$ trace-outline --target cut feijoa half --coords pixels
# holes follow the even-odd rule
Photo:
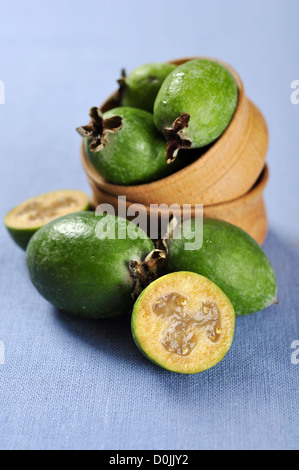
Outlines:
[[[230,349],[233,340],[235,325],[235,314],[234,309],[230,301],[220,288],[207,278],[198,274],[189,272],[176,272],[161,277],[154,281],[141,293],[134,306],[131,325],[133,337],[138,347],[146,357],[161,367],[174,372],[186,374],[196,374],[211,368],[221,361]]]
[[[4,223],[14,241],[25,250],[29,241],[35,232],[48,223],[53,220],[60,217],[73,212],[88,210],[90,204],[88,196],[84,192],[77,190],[59,190],[40,195],[29,199],[23,202],[11,210],[4,219]]]

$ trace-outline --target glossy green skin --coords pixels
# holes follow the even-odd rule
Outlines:
[[[18,246],[24,250],[26,250],[28,244],[32,236],[35,234],[38,229],[25,229],[19,230],[21,229],[15,229],[8,227],[6,227],[11,237],[15,242]]]
[[[193,271],[208,278],[221,288],[231,301],[238,316],[259,311],[276,302],[276,294],[277,290],[275,274],[270,262],[262,249],[246,232],[235,226],[220,220],[212,219],[204,219],[203,226],[203,245],[201,249],[192,251],[184,250],[184,244],[193,240],[189,229],[184,235],[182,225],[175,229],[175,234],[181,231],[182,239],[171,239],[167,241],[169,252],[165,272],[180,271]],[[194,234],[194,221],[192,221],[191,230]],[[189,235],[191,240],[187,240]]]
[[[115,317],[128,312],[132,309],[133,303],[131,296],[133,285],[128,268],[129,260],[141,260],[154,248],[153,244],[141,229],[126,220],[111,216],[96,215],[92,212],[78,212],[60,218],[46,225],[35,234],[30,241],[27,250],[27,264],[31,280],[41,295],[57,308],[78,316],[96,319]],[[111,234],[117,233],[118,227],[122,227],[129,235],[136,231],[139,237],[135,241],[129,238],[121,239],[98,239],[95,232],[98,222],[107,224],[107,231]]]
[[[180,136],[191,141],[193,149],[204,146],[216,140],[223,132],[231,121],[238,102],[238,91],[236,83],[230,72],[224,67],[216,62],[204,59],[197,59],[185,63],[179,66],[166,78],[161,87],[154,104],[154,120],[157,127],[161,132],[170,127],[181,114],[186,113],[190,115],[189,126],[180,132]]]
[[[165,177],[181,168],[183,162],[179,160],[168,165],[166,161],[166,143],[155,127],[152,114],[140,109],[125,107],[118,107],[105,113],[103,117],[105,119],[114,116],[120,116],[122,119],[122,128],[114,133],[107,134],[106,144],[102,150],[94,152],[89,149],[89,138],[85,138],[85,150],[88,158],[92,164],[103,177],[108,181],[115,184],[126,185],[132,185],[150,182]]]
[[[122,105],[143,109],[152,113],[155,99],[162,84],[165,79],[176,67],[175,65],[167,63],[150,63],[138,67],[125,78],[125,85],[122,96]]]

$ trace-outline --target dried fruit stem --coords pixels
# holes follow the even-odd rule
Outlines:
[[[122,128],[122,118],[119,116],[113,116],[107,119],[103,119],[103,115],[100,108],[93,107],[90,111],[91,122],[89,125],[83,126],[77,128],[78,133],[83,137],[91,137],[92,139],[89,145],[90,151],[100,151],[104,147],[106,142],[107,134],[115,132]]]
[[[124,67],[121,71],[121,76],[117,81],[118,85],[119,83],[119,88],[117,94],[117,99],[119,103],[121,103],[123,98],[124,90],[125,90],[127,86],[126,83],[126,79],[127,75],[125,70]]]
[[[166,232],[163,237],[163,238],[157,241],[156,246],[158,248],[164,252],[165,254],[165,259],[167,258],[168,254],[168,248],[166,240],[174,238],[173,237],[173,235],[174,231],[178,224],[178,221],[175,215],[172,215],[172,216],[169,221]]]
[[[133,283],[132,298],[136,299],[143,290],[152,282],[159,277],[161,268],[163,267],[166,258],[166,254],[164,250],[155,249],[150,253],[148,254],[144,261],[140,262],[132,260],[129,264],[129,269],[130,273]]]
[[[180,135],[182,130],[188,127],[190,118],[190,115],[187,113],[183,113],[174,121],[173,125],[169,128],[164,128],[164,134],[166,138],[167,143],[166,158],[168,164],[174,161],[178,153],[179,149],[183,147],[186,148],[191,148],[191,141],[184,138]]]

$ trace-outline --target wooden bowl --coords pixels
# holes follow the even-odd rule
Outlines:
[[[218,140],[198,159],[181,170],[165,178],[151,183],[131,186],[122,186],[109,183],[99,174],[86,157],[83,146],[81,152],[82,165],[90,181],[103,191],[112,195],[125,195],[130,202],[136,202],[146,205],[163,203],[170,205],[174,203],[185,204],[203,204],[208,205],[221,203],[235,199],[247,193],[253,185],[264,167],[268,144],[268,135],[266,123],[258,108],[246,97],[241,79],[233,68],[217,59],[231,72],[235,79],[239,90],[239,98],[237,108],[230,124]],[[102,106],[103,112],[118,105],[114,94]],[[173,60],[172,63],[181,64],[190,59]]]
[[[203,216],[221,219],[238,226],[248,233],[260,244],[264,242],[268,229],[267,218],[263,198],[263,194],[269,175],[268,168],[266,164],[261,174],[254,186],[244,195],[230,201],[211,205],[204,205],[203,210]],[[89,180],[93,191],[92,205],[96,207],[101,204],[108,204],[113,206],[115,213],[120,215],[126,214],[130,206],[133,213],[131,217],[127,215],[128,220],[136,217],[135,210],[138,210],[138,204],[128,200],[119,199],[115,196],[105,192],[94,183],[93,181]],[[150,219],[149,214],[157,215],[165,220],[169,218],[169,211],[163,208],[159,209],[146,205],[142,208],[147,214],[147,225],[149,228]],[[191,214],[194,215],[194,207]],[[182,212],[182,208],[179,208],[180,212]],[[176,214],[175,209],[172,213]]]

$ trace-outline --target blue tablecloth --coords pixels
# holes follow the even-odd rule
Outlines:
[[[5,84],[5,105],[0,104],[1,214],[24,199],[49,190],[71,187],[89,191],[79,160],[79,139],[74,127],[87,122],[89,107],[102,102],[113,90],[122,65],[129,70],[142,63],[185,56],[204,55],[221,58],[232,64],[243,78],[248,95],[261,108],[268,122],[271,137],[268,160],[272,177],[265,193],[271,230],[264,246],[276,270],[279,289],[279,305],[244,318],[238,318],[234,343],[224,361],[211,370],[197,376],[182,376],[164,371],[147,361],[136,348],[131,337],[128,319],[103,322],[82,321],[57,311],[36,293],[27,276],[24,253],[12,243],[4,227],[0,227],[1,266],[0,283],[0,449],[296,449],[299,444],[298,414],[299,356],[292,347],[299,338],[298,317],[299,238],[298,179],[299,162],[298,145],[299,105],[291,104],[291,81],[299,80],[298,59],[298,22],[299,6],[296,0],[281,1],[253,0],[250,4],[231,0],[197,1],[150,1],[106,2],[48,1],[11,2],[1,6],[0,23],[0,80]]]

